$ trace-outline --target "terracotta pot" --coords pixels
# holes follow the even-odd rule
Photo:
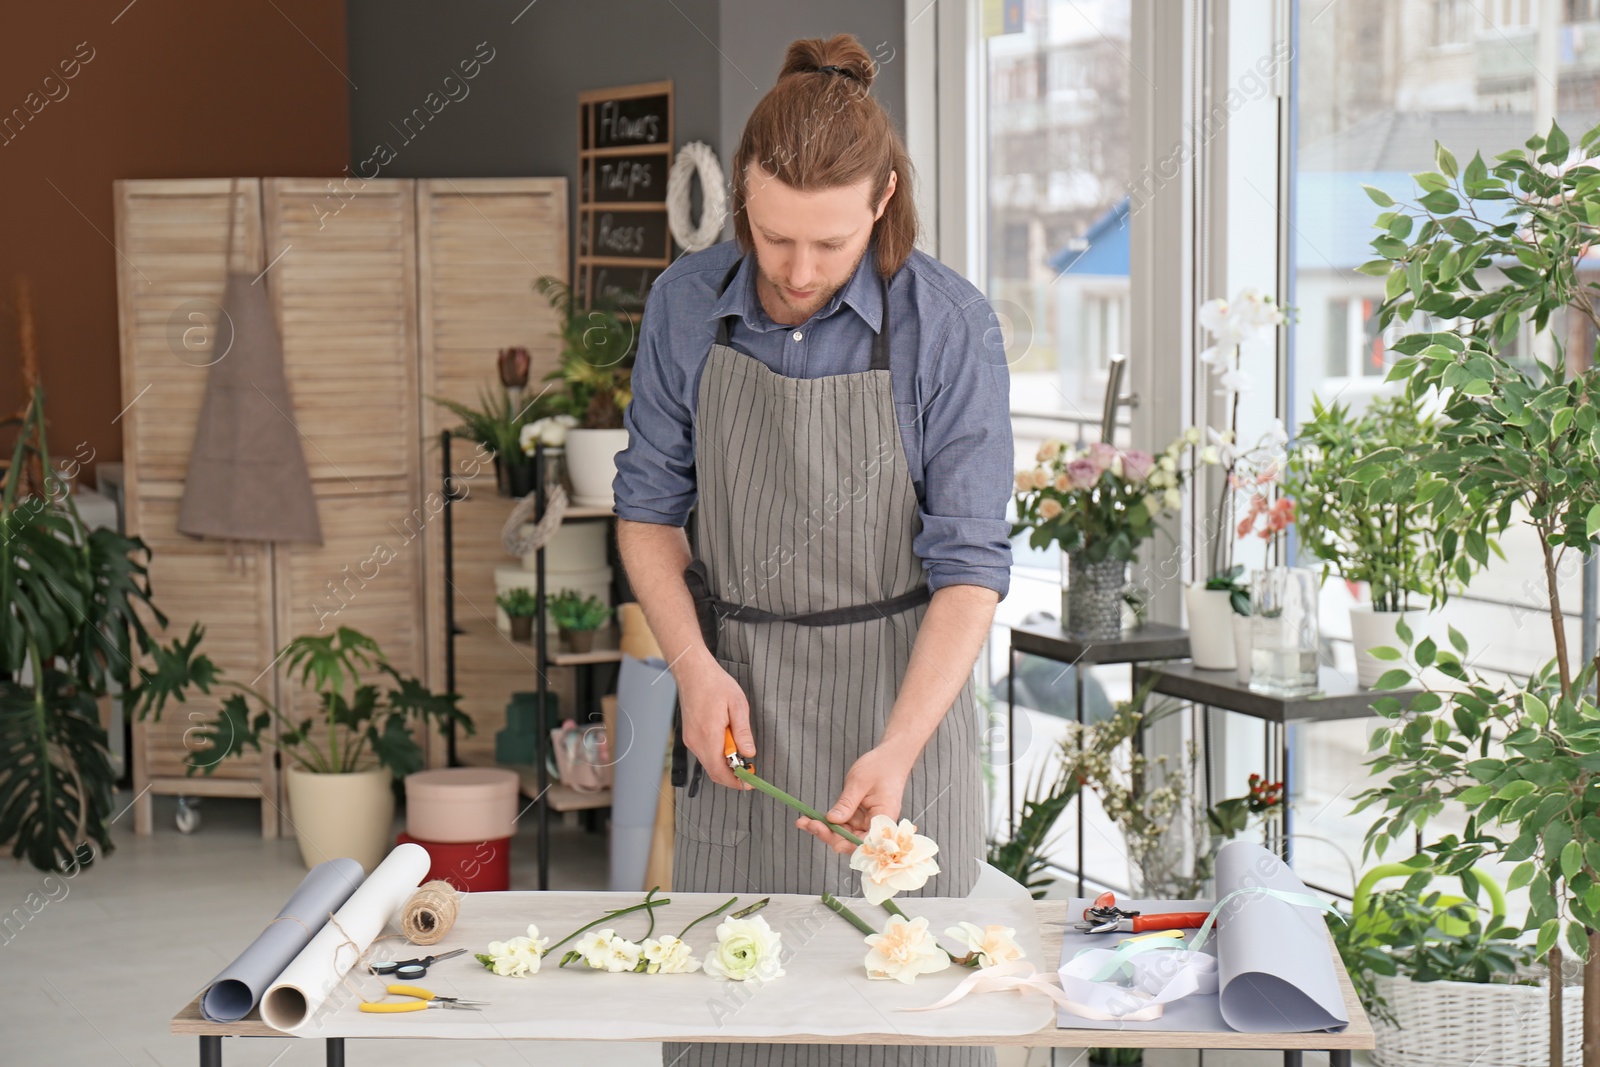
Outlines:
[[[526,643],[531,642],[534,616],[510,616],[511,637],[513,641]]]
[[[1232,622],[1233,612],[1230,593],[1226,590],[1207,590],[1201,582],[1185,587],[1185,596],[1192,661],[1198,669],[1236,671],[1236,664]]]
[[[585,653],[593,651],[595,640],[595,630],[567,630],[563,632],[571,652],[577,653]]]
[[[308,869],[325,860],[346,857],[356,859],[369,875],[390,850],[394,814],[393,777],[387,768],[379,767],[348,773],[315,773],[291,766],[284,772],[292,819],[304,864]]]

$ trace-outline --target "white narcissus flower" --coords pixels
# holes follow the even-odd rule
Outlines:
[[[872,904],[881,904],[898,892],[919,890],[940,868],[933,858],[940,848],[931,838],[916,834],[916,826],[909,820],[895,821],[882,814],[872,817],[867,835],[851,856],[851,868],[862,873],[863,896]]]
[[[970,922],[963,922],[945,931],[946,935],[964,945],[970,954],[977,956],[980,967],[989,967],[1010,961],[1024,958],[1025,954],[1015,940],[1016,929],[998,925],[988,925],[981,928]]]
[[[911,985],[918,975],[944,970],[951,965],[950,957],[938,944],[929,931],[927,918],[920,916],[909,921],[897,915],[891,917],[883,933],[866,936],[865,940],[870,949],[864,961],[869,978],[897,980]]]
[[[646,973],[662,973],[667,974],[690,973],[701,969],[701,962],[693,957],[691,947],[675,936],[667,935],[659,939],[649,938],[642,944],[643,956],[647,962]]]
[[[767,981],[781,976],[785,973],[781,964],[782,934],[770,928],[763,917],[758,915],[743,919],[725,919],[717,928],[717,943],[703,961],[704,973],[721,980],[742,981]]]

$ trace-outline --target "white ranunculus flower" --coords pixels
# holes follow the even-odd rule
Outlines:
[[[759,915],[744,919],[726,919],[717,926],[717,943],[703,961],[704,972],[717,979],[736,981],[767,981],[785,974],[781,964],[782,934],[770,928],[763,917]]]
[[[926,916],[907,921],[903,916],[891,916],[883,933],[866,936],[869,949],[864,963],[870,979],[895,979],[906,984],[912,984],[918,975],[944,970],[951,965],[951,960],[929,931]]]
[[[998,925],[988,925],[981,928],[970,922],[963,922],[945,931],[946,935],[964,945],[970,954],[977,955],[980,967],[989,967],[1013,960],[1024,958],[1025,954],[1015,941],[1016,929]]]
[[[895,821],[884,815],[874,815],[864,840],[851,856],[851,868],[862,873],[863,896],[872,904],[881,904],[898,892],[919,890],[940,868],[933,858],[939,847],[932,839],[916,833],[916,826],[909,820]]]
[[[693,957],[690,946],[675,936],[667,935],[659,939],[649,938],[642,944],[643,955],[647,963],[647,973],[662,973],[666,974],[689,973],[699,970],[702,962]]]

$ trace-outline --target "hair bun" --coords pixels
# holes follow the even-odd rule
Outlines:
[[[799,39],[790,44],[779,76],[780,80],[792,74],[807,74],[820,72],[845,76],[858,82],[865,88],[870,88],[876,73],[876,64],[857,38],[849,34],[841,34],[828,39]]]

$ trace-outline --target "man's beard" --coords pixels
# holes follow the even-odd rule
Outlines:
[[[843,280],[820,291],[805,304],[797,303],[790,298],[785,287],[760,268],[760,275],[775,294],[777,299],[782,306],[802,322],[809,318],[828,303],[836,293],[844,287],[854,275],[870,246],[870,242],[858,256],[851,268],[844,276]]]

